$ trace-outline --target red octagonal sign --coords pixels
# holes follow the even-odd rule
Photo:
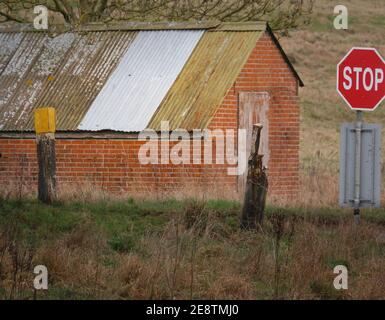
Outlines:
[[[352,48],[349,52],[338,65],[337,70],[337,90],[345,101],[353,110],[372,111],[380,104],[385,97],[385,61],[374,48]]]

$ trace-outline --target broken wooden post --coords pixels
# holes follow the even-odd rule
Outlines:
[[[261,134],[263,126],[261,124],[253,125],[253,143],[248,163],[248,169],[244,200],[241,222],[241,228],[246,229],[256,229],[257,224],[261,225],[263,221],[268,185],[268,181],[265,168],[264,168],[262,163],[263,155],[258,155],[259,145],[260,147]]]
[[[37,157],[39,170],[38,181],[38,199],[44,203],[51,204],[56,200],[56,163],[55,140],[56,123],[55,122],[55,108],[40,108],[35,111],[35,125],[37,148]]]

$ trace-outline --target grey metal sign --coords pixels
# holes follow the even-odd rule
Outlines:
[[[357,123],[344,123],[341,128],[340,161],[340,205],[344,207],[352,207],[357,208],[362,207],[380,207],[380,192],[381,170],[381,126],[376,124]],[[359,176],[355,173],[359,172]]]

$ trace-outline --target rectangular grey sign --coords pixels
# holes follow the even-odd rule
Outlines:
[[[360,207],[380,207],[380,192],[381,170],[381,126],[376,124],[369,124],[363,123],[361,138],[362,143],[361,147],[360,192]],[[354,207],[355,172],[355,160],[356,138],[355,123],[344,123],[341,128],[340,159],[340,205],[344,207]]]

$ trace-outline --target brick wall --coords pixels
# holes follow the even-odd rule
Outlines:
[[[115,193],[143,193],[156,194],[173,193],[191,195],[204,194],[212,196],[224,196],[235,199],[236,195],[230,188],[233,184],[234,178],[225,174],[228,165],[201,165],[187,164],[181,165],[165,164],[140,164],[138,160],[139,149],[146,142],[131,140],[110,140],[102,139],[98,140],[82,139],[56,139],[57,178],[60,191],[66,192],[69,188],[77,192],[82,188],[89,188],[99,191],[103,190]],[[2,157],[0,159],[0,188],[20,192],[24,194],[35,193],[37,188],[37,175],[36,144],[34,139],[0,139],[0,148]],[[201,148],[202,160],[204,155],[203,143]],[[170,143],[170,151],[176,143]],[[194,144],[191,143],[191,151]]]
[[[181,193],[192,194],[198,193],[229,198],[237,198],[237,177],[227,175],[227,165],[141,165],[138,161],[138,151],[143,142],[133,140],[115,139],[57,139],[57,173],[59,186],[62,190],[66,188],[75,191],[87,186],[92,189],[98,189],[116,193],[159,193],[176,191]],[[269,129],[270,160],[269,165],[270,195],[295,197],[298,193],[299,181],[298,175],[299,159],[299,112],[297,92],[297,81],[268,34],[265,34],[258,42],[254,50],[235,83],[228,93],[210,125],[209,129],[237,129],[238,119],[238,93],[243,91],[258,92],[268,92],[270,96]],[[0,137],[0,189],[11,189],[25,193],[36,192],[37,176],[36,148],[34,139],[5,139]]]
[[[210,128],[220,128],[225,124],[229,127],[236,128],[238,119],[238,93],[243,92],[266,92],[270,95],[269,116],[269,140],[270,158],[268,166],[269,178],[269,196],[296,198],[299,191],[299,154],[300,114],[298,94],[298,82],[270,36],[266,33],[259,41],[235,83],[228,93],[211,124]]]

